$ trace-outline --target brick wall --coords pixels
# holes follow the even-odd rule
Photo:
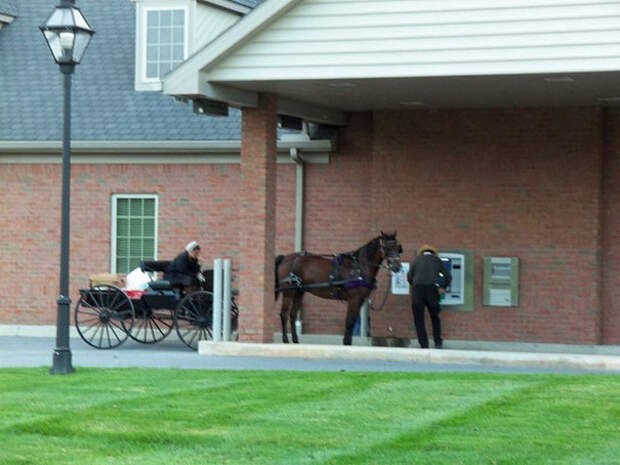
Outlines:
[[[277,318],[273,310],[275,289],[274,272],[276,211],[276,141],[277,99],[274,95],[260,94],[257,108],[243,108],[241,160],[241,173],[239,187],[239,214],[237,223],[241,236],[238,246],[240,250],[239,316],[239,328],[240,340],[246,342],[267,342],[272,340],[273,334],[277,327]]]
[[[339,132],[337,146],[328,165],[306,165],[304,249],[319,253],[344,252],[360,247],[380,230],[397,230],[405,250],[403,258],[410,261],[416,248],[428,240],[441,248],[471,249],[475,255],[474,311],[443,311],[444,336],[449,339],[620,344],[620,223],[616,213],[620,204],[620,113],[589,108],[555,109],[381,112],[352,115],[351,124]],[[72,297],[91,273],[109,270],[110,232],[110,197],[112,193],[159,193],[159,258],[171,258],[190,239],[199,238],[206,258],[231,257],[236,267],[243,234],[238,230],[240,165],[73,165],[71,268]],[[54,324],[58,284],[60,165],[0,165],[1,230],[0,245],[0,324]],[[520,257],[521,265],[519,308],[482,307],[482,258],[495,255]],[[294,249],[295,165],[277,165],[276,253],[288,253]],[[344,328],[345,304],[306,297],[304,303],[304,332],[342,334]],[[390,296],[382,312],[371,312],[373,335],[414,336],[408,297]],[[377,297],[379,301],[390,282],[382,271]]]
[[[371,226],[371,176],[370,172],[371,154],[368,149],[372,146],[372,114],[354,114],[348,127],[340,131],[337,142],[337,149],[331,156],[329,165],[306,165],[305,176],[304,235],[304,249],[315,253],[330,254],[350,251],[360,247],[373,237]],[[343,334],[346,309],[346,304],[342,302],[325,300],[306,294],[302,303],[303,331],[308,333]],[[285,249],[278,249],[278,253],[289,253],[293,248]]]
[[[603,284],[602,301],[603,316],[602,323],[602,343],[607,344],[620,344],[620,217],[618,213],[620,209],[620,112],[616,110],[606,110],[605,115],[605,160],[603,166],[603,239],[602,270],[601,275]]]
[[[600,223],[601,155],[601,126],[599,110],[594,109],[557,109],[553,110],[532,110],[378,112],[375,116],[375,132],[373,184],[381,182],[383,186],[373,220],[374,226],[398,229],[408,261],[423,242],[430,242],[441,248],[470,249],[475,253],[474,312],[445,310],[442,315],[444,335],[449,339],[470,339],[512,341],[595,343],[599,341],[600,281],[598,271]],[[493,255],[520,257],[520,306],[515,308],[482,307],[482,258]],[[373,332],[386,335],[389,325],[401,335],[413,335],[408,298],[395,297],[388,301],[389,309],[376,316]]]
[[[243,238],[237,226],[239,211],[238,197],[239,181],[239,165],[72,165],[71,246],[70,269],[71,296],[75,299],[78,288],[87,286],[89,274],[110,271],[110,217],[111,195],[115,193],[159,193],[159,222],[158,259],[168,259],[180,252],[189,240],[198,239],[202,246],[204,259],[211,263],[214,257],[232,258],[234,268],[238,267],[239,243]],[[25,165],[0,165],[0,197],[3,207],[0,213],[0,268],[2,275],[0,282],[0,324],[54,324],[56,320],[56,300],[58,296],[58,280],[60,229],[60,196],[61,180],[60,165]],[[279,225],[277,229],[278,244],[283,248],[292,248],[294,229],[294,197],[295,169],[293,165],[278,165]]]

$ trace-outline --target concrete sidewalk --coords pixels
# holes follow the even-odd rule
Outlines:
[[[203,356],[273,357],[283,357],[303,359],[335,359],[342,360],[400,362],[449,364],[458,365],[496,366],[530,368],[576,369],[615,373],[620,373],[620,355],[605,355],[558,353],[535,353],[465,350],[401,348],[365,346],[350,346],[315,344],[290,344],[272,343],[268,344],[200,341],[199,354]]]

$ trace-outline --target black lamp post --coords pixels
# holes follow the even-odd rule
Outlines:
[[[64,118],[62,172],[61,250],[60,261],[60,294],[57,303],[58,307],[56,345],[53,355],[53,366],[49,371],[53,374],[67,374],[75,371],[71,362],[71,352],[69,346],[69,330],[70,308],[71,301],[69,297],[69,235],[70,213],[70,134],[71,112],[71,77],[76,64],[79,64],[94,32],[73,0],[61,0],[60,5],[56,7],[45,23],[40,27],[55,60],[60,65],[60,69],[64,76]]]

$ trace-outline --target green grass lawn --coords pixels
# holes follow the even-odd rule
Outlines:
[[[79,369],[74,375],[52,376],[43,369],[0,369],[0,464],[81,464],[293,464],[473,464],[620,464],[620,376],[600,376],[467,374],[262,372],[124,369]]]

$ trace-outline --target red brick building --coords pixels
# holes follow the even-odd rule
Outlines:
[[[557,65],[527,76],[498,57],[496,65],[509,69],[503,74],[491,68],[474,77],[452,78],[398,71],[396,64],[380,68],[400,72],[402,76],[372,76],[372,67],[353,62],[347,70],[332,64],[329,72],[312,63],[314,52],[296,48],[296,66],[275,66],[284,58],[268,46],[298,21],[306,21],[303,33],[314,34],[308,18],[322,18],[326,35],[336,40],[335,10],[345,2],[275,1],[263,4],[165,78],[163,92],[197,100],[215,100],[242,108],[241,155],[228,163],[161,163],[88,163],[88,157],[73,167],[71,262],[72,296],[92,272],[111,269],[111,196],[119,193],[158,195],[157,256],[170,257],[189,239],[200,238],[206,257],[231,257],[241,291],[241,340],[270,342],[280,325],[273,297],[273,256],[295,250],[295,164],[276,164],[276,120],[282,114],[337,127],[328,163],[306,163],[304,185],[303,248],[320,254],[356,249],[380,231],[397,230],[408,262],[422,243],[431,242],[441,250],[464,250],[474,259],[469,308],[442,311],[444,338],[454,340],[589,344],[620,344],[620,190],[620,110],[601,98],[613,96],[617,72],[592,67],[588,74],[563,57],[546,57]],[[0,325],[53,325],[58,276],[60,167],[52,164],[15,162],[7,155],[0,169],[2,203],[0,251],[1,279]],[[495,256],[519,258],[519,305],[512,307],[483,305],[483,259]],[[390,294],[382,311],[371,313],[371,336],[414,337],[409,297]],[[303,314],[304,334],[343,334],[345,306],[306,296]],[[380,274],[377,296],[382,299],[389,277]],[[195,75],[209,76],[208,87],[201,88]],[[546,76],[565,78],[557,88]],[[411,58],[410,66],[421,70],[424,64]],[[483,69],[489,57],[480,57],[478,71]],[[397,16],[405,19],[420,12],[410,11]],[[244,77],[244,66],[250,66],[252,77]],[[456,69],[453,75],[467,75],[466,69]],[[350,49],[343,49],[347,57],[358,56]],[[287,44],[295,44],[296,37],[287,35]],[[539,59],[528,55],[527,66]],[[273,65],[262,65],[262,56]]]

